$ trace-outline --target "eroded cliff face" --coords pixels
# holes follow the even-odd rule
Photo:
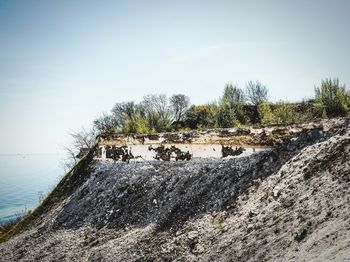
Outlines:
[[[85,170],[84,177],[59,201],[33,222],[30,228],[0,245],[1,261],[195,261],[344,261],[350,257],[350,130],[348,119],[334,121],[328,128],[313,128],[302,131],[297,136],[269,149],[242,157],[225,159],[215,158],[173,162],[151,161],[128,163],[118,161],[94,159]]]
[[[193,158],[220,158],[230,156],[237,156],[244,157],[256,152],[268,149],[290,140],[295,139],[301,134],[313,130],[326,131],[333,126],[340,120],[329,120],[316,123],[300,124],[292,126],[276,126],[260,128],[235,128],[200,130],[195,130],[182,132],[151,134],[102,134],[97,137],[98,145],[95,156],[102,159],[112,159],[116,161],[128,162],[157,160],[168,161],[189,160]]]
[[[338,125],[341,120],[336,119],[304,124],[298,124],[291,126],[276,126],[266,127],[224,128],[218,129],[196,130],[169,133],[149,134],[102,134],[98,136],[98,141],[100,146],[117,145],[146,145],[169,144],[177,144],[211,145],[215,144],[236,145],[251,147],[267,146],[268,147],[274,146],[303,132],[313,129],[327,130],[335,125]]]

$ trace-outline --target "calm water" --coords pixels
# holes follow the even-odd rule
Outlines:
[[[38,154],[34,155],[0,155],[0,224],[22,213],[26,210],[35,208],[38,204],[41,198],[47,194],[59,181],[59,180],[64,174],[63,168],[61,167],[60,162],[63,156],[56,154]]]

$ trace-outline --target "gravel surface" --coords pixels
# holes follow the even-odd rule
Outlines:
[[[95,160],[90,164],[88,177],[68,196],[35,221],[29,229],[0,245],[0,261],[350,261],[350,126],[347,122],[340,127],[324,131],[318,129],[305,131],[298,137],[275,148],[239,158],[223,159],[198,159],[191,161],[122,163],[105,160]]]

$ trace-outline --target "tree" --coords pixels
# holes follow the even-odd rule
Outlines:
[[[75,131],[70,133],[71,138],[72,136],[73,142],[72,140],[73,147],[80,150],[82,148],[86,148],[90,150],[92,148],[96,141],[95,142],[96,138],[95,134],[93,131],[89,131],[82,127],[81,130]]]
[[[153,129],[159,132],[166,130],[170,125],[171,121],[171,112],[167,97],[163,94],[159,95],[150,95],[144,96],[143,102],[142,103],[142,107],[150,129]]]
[[[125,122],[133,118],[137,115],[138,111],[138,106],[132,101],[128,102],[117,103],[115,104],[111,111],[115,122],[117,127],[122,128],[123,128]]]
[[[113,115],[108,115],[108,114],[104,112],[102,115],[94,120],[93,125],[94,129],[99,133],[115,133],[118,127],[118,123],[116,119]]]
[[[65,159],[61,160],[60,163],[63,168],[65,173],[67,172],[77,164],[79,158],[77,157],[77,153],[75,149],[71,147],[63,146],[64,152],[65,150],[66,155]]]
[[[227,83],[225,86],[224,92],[223,96],[221,100],[225,101],[230,103],[231,107],[234,111],[235,115],[237,118],[241,123],[245,123],[247,119],[246,115],[244,111],[245,97],[244,91],[237,86],[233,86],[231,83]]]
[[[244,91],[237,86],[233,86],[232,83],[227,83],[225,86],[224,90],[223,99],[225,99],[231,103],[232,107],[233,107],[236,105],[241,105],[245,103],[245,98]]]
[[[174,95],[170,98],[170,102],[172,111],[173,119],[176,122],[183,121],[183,119],[187,110],[188,110],[190,103],[190,98],[182,94],[175,94],[177,95]]]
[[[218,121],[217,119],[218,123],[219,126],[224,128],[233,127],[236,123],[237,122],[235,113],[231,106],[230,102],[226,100],[223,100],[219,106],[218,111],[218,117],[217,115]]]
[[[89,131],[82,127],[81,129],[76,131],[70,132],[70,135],[72,139],[72,143],[71,146],[64,146],[64,150],[66,151],[67,156],[65,160],[63,160],[63,166],[65,170],[66,171],[76,165],[79,159],[83,157],[92,149],[96,142],[96,134],[92,131],[94,130]]]
[[[249,81],[246,87],[246,95],[248,100],[255,106],[259,105],[261,103],[267,102],[268,100],[268,89],[258,81],[254,82],[253,81]]]
[[[331,117],[338,116],[345,116],[349,107],[349,92],[348,94],[345,88],[345,85],[341,85],[338,78],[330,79],[330,78],[322,81],[320,87],[315,87],[315,107],[319,106],[323,108],[327,116]]]
[[[218,107],[216,103],[210,103],[212,104],[202,105],[194,105],[189,108],[186,113],[185,121],[187,126],[193,129],[198,128],[212,128],[217,127],[217,115]]]

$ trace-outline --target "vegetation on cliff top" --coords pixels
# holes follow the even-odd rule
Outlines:
[[[284,101],[273,103],[269,101],[269,89],[258,81],[250,81],[244,90],[237,86],[230,83],[226,84],[222,96],[217,101],[202,105],[190,105],[190,99],[185,95],[181,94],[173,95],[168,99],[165,94],[155,95],[147,95],[139,104],[133,101],[116,103],[110,113],[104,113],[94,121],[93,126],[95,133],[151,133],[169,131],[176,131],[182,129],[215,128],[221,128],[234,127],[242,125],[281,125],[298,123],[323,118],[349,115],[350,93],[340,82],[338,78],[323,80],[320,86],[315,87],[315,95],[314,99],[297,103],[291,103]]]
[[[315,97],[311,99],[296,103],[284,101],[273,102],[269,101],[269,89],[258,81],[249,81],[244,89],[230,83],[225,84],[222,96],[216,101],[201,105],[191,105],[189,98],[183,94],[175,94],[169,98],[163,94],[146,95],[141,102],[137,103],[133,101],[116,103],[109,113],[104,112],[101,116],[94,120],[92,130],[83,129],[71,134],[73,141],[72,147],[67,147],[68,158],[64,161],[64,165],[69,169],[76,164],[78,159],[85,155],[95,143],[96,136],[102,133],[107,134],[116,133],[125,134],[130,133],[147,134],[185,130],[213,128],[226,128],[253,125],[263,126],[272,125],[286,125],[303,123],[329,117],[346,116],[350,114],[350,91],[346,90],[345,85],[341,84],[338,78],[322,80],[320,85],[315,87]]]

